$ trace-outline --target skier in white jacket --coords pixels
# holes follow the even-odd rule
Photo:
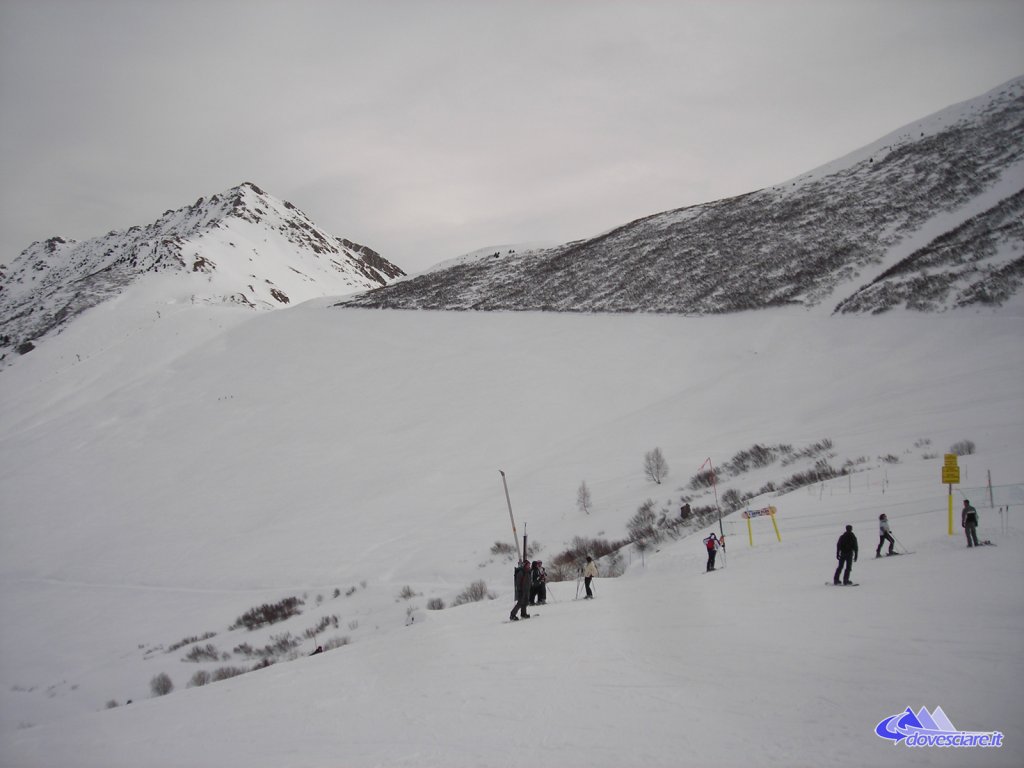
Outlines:
[[[894,554],[895,541],[892,535],[886,513],[882,513],[879,518],[879,529],[880,539],[876,551],[876,558],[881,556],[881,549],[887,540],[889,544],[887,555]]]
[[[587,556],[585,565],[583,571],[584,581],[586,592],[585,599],[593,599],[593,592],[591,586],[591,582],[593,578],[598,576],[597,565],[590,556]]]

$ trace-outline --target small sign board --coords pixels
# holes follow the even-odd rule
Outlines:
[[[960,484],[960,470],[958,464],[958,458],[956,454],[944,454],[944,462],[942,470],[942,484]]]

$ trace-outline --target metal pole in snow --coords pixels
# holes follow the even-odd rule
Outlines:
[[[509,514],[513,532],[513,538],[516,544],[517,551],[519,562],[522,562],[524,558],[524,553],[520,551],[518,535],[513,515],[507,483],[506,476],[503,470],[499,470],[502,478]]]
[[[724,529],[722,521],[722,514],[717,495],[717,484],[712,462],[709,456],[697,471],[701,471],[705,465],[708,465],[711,476],[718,515],[720,532],[719,531],[720,536],[724,537]],[[724,548],[723,549],[723,568],[726,568],[726,560]]]

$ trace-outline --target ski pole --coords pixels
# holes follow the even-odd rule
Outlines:
[[[894,536],[893,537],[894,541],[896,542],[905,553],[911,553],[899,539]]]

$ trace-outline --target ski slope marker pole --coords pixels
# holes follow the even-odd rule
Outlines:
[[[702,464],[698,471],[702,471],[705,465],[709,467],[709,472],[712,482],[718,516],[719,528],[719,535],[724,537],[724,529],[722,519],[722,513],[717,494],[717,486],[716,477],[711,458],[709,456]],[[726,556],[723,548],[722,568],[726,568]]]

